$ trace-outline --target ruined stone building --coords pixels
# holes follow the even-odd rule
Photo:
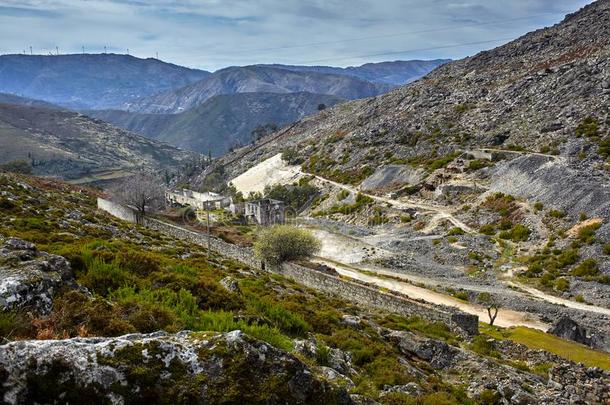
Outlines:
[[[266,226],[278,224],[284,224],[285,220],[285,207],[282,201],[267,198],[265,199],[255,200],[246,202],[244,208],[244,214],[247,220],[254,222],[260,225]]]
[[[231,197],[227,197],[213,192],[198,192],[186,189],[179,190],[170,190],[166,191],[165,195],[167,203],[171,206],[175,205],[186,206],[190,206],[196,209],[225,209],[231,205],[232,201]]]

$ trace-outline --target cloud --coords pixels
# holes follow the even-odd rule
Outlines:
[[[101,52],[104,46],[122,53],[129,47],[131,53],[141,57],[151,57],[158,51],[161,58],[179,64],[213,70],[227,66],[260,63],[312,63],[322,60],[326,63],[342,66],[391,59],[438,58],[459,58],[505,42],[492,40],[502,38],[515,38],[531,30],[558,22],[565,13],[574,11],[591,1],[587,0],[513,0],[506,2],[483,0],[309,0],[99,0],[0,0],[0,53],[20,52],[31,45],[36,52],[44,54],[58,46],[61,52],[80,52],[83,45],[90,52]],[[446,47],[453,43],[461,46]],[[466,45],[482,41],[490,42]]]

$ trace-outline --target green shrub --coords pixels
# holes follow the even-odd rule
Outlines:
[[[340,201],[345,200],[348,196],[349,198],[350,192],[347,190],[343,189],[338,193],[337,198],[337,200]]]
[[[479,398],[479,403],[482,405],[495,405],[500,404],[501,397],[499,393],[496,391],[488,389],[485,389],[480,393]]]
[[[584,118],[582,122],[577,126],[576,131],[576,135],[579,137],[594,137],[598,135],[598,130],[599,126],[598,121],[595,117],[587,116],[589,117]]]
[[[564,278],[560,278],[555,281],[555,289],[559,291],[565,291],[569,290],[570,286],[570,284],[568,280]]]
[[[544,208],[544,204],[543,203],[539,201],[534,204],[534,208],[536,211],[540,211]]]
[[[474,171],[479,170],[483,168],[488,166],[488,164],[486,161],[480,160],[476,159],[478,160],[473,160],[469,162],[468,169]]]
[[[322,345],[318,345],[316,349],[316,361],[318,365],[323,366],[329,366],[330,360],[330,349],[328,346]]]
[[[401,215],[400,218],[400,222],[403,223],[408,223],[412,221],[412,217],[411,216],[407,214],[408,215]],[[610,247],[609,249],[610,252]],[[608,245],[610,246],[610,244]]]
[[[247,302],[249,309],[263,316],[272,325],[284,332],[292,335],[303,336],[312,328],[301,316],[290,311],[280,305],[259,298],[251,294],[247,299]]]
[[[153,272],[160,270],[160,261],[154,254],[144,251],[126,250],[120,252],[117,257],[117,264],[123,269],[127,271],[138,275],[139,276],[146,276]]]
[[[566,217],[567,214],[563,210],[551,209],[549,212],[549,216],[551,217],[560,219]]]
[[[525,241],[528,239],[531,232],[530,229],[523,225],[519,224],[518,224],[513,227],[513,228],[511,232],[511,239],[514,241]]]
[[[609,255],[610,255],[610,243],[606,243],[603,247],[603,250],[604,254]]]
[[[594,259],[587,259],[583,261],[571,271],[572,275],[581,277],[592,276],[599,274],[598,262]]]
[[[564,268],[577,262],[579,258],[578,250],[574,249],[566,249],[568,250],[563,250],[559,256],[557,257],[557,261],[559,265],[560,268]]]
[[[94,257],[86,262],[86,273],[80,277],[80,283],[87,287],[96,293],[105,296],[111,291],[129,285],[137,284],[134,276],[119,267],[116,262],[107,263],[98,257]]]
[[[485,224],[487,225],[482,225],[479,230],[480,233],[491,236],[495,235],[496,231],[495,226],[492,224]]]
[[[277,225],[262,231],[254,246],[255,253],[258,258],[267,262],[273,265],[277,265],[283,262],[295,260],[308,259],[320,250],[321,244],[319,240],[309,231],[285,225]]]
[[[478,335],[473,338],[472,342],[469,347],[473,351],[482,355],[488,356],[499,357],[499,353],[495,351],[492,341],[489,340],[489,338],[483,335]]]
[[[589,225],[585,226],[579,229],[578,234],[579,239],[582,243],[591,244],[595,242],[595,234],[597,230],[601,227],[601,223],[596,223]]]
[[[448,236],[452,236],[463,235],[465,234],[464,230],[463,230],[459,227],[453,227],[447,234]]]
[[[527,241],[531,232],[526,226],[520,224],[516,224],[510,231],[504,231],[500,232],[499,236],[501,239],[510,240],[515,241],[513,242]]]

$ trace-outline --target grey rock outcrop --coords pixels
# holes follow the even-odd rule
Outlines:
[[[601,343],[597,337],[589,333],[586,328],[583,327],[568,316],[562,316],[548,332],[559,337],[575,341],[591,347],[599,347]]]
[[[38,251],[34,244],[17,238],[8,238],[0,249],[0,310],[14,310],[28,307],[43,315],[47,314],[51,311],[53,297],[61,288],[77,288],[73,272],[68,261],[64,257]]]
[[[345,390],[334,386],[316,376],[312,370],[294,356],[249,337],[238,330],[229,333],[219,334],[183,332],[176,334],[157,333],[127,335],[114,338],[79,338],[64,340],[30,341],[15,342],[0,346],[0,396],[8,404],[33,403],[111,403],[116,404],[152,401],[171,398],[174,403],[298,403],[332,403],[349,404],[353,402]]]

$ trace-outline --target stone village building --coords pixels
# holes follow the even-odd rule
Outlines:
[[[263,199],[238,203],[233,202],[232,198],[228,197],[212,192],[198,192],[186,189],[170,190],[165,192],[165,197],[169,206],[189,206],[195,209],[223,209],[229,211],[234,215],[243,215],[246,221],[265,226],[277,224],[283,224],[285,221],[285,207],[282,201],[270,199]]]

